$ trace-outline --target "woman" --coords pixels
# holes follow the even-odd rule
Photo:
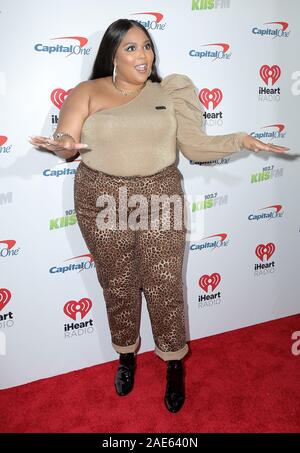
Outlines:
[[[167,377],[164,401],[169,412],[178,412],[184,403],[185,395],[182,360],[188,352],[186,341],[183,297],[182,268],[186,229],[184,225],[179,229],[174,225],[179,216],[171,209],[171,224],[166,229],[166,213],[171,208],[167,203],[158,209],[148,208],[153,195],[169,199],[175,195],[177,201],[183,202],[180,173],[176,166],[176,145],[187,158],[199,161],[213,160],[245,148],[254,151],[270,151],[281,153],[289,148],[264,143],[243,132],[209,137],[201,131],[202,111],[192,82],[186,75],[172,74],[162,80],[157,73],[154,44],[147,30],[135,20],[119,19],[110,25],[103,36],[90,80],[77,84],[62,106],[56,132],[52,138],[38,136],[31,138],[31,144],[52,152],[64,159],[73,158],[79,151],[81,160],[76,173],[74,191],[75,208],[80,229],[95,262],[99,282],[103,289],[113,346],[119,354],[119,362],[115,378],[115,387],[118,395],[127,395],[133,388],[137,352],[140,340],[139,333],[141,290],[143,290],[148,307],[157,356],[167,362]],[[137,195],[146,202],[146,214],[151,214],[152,224],[141,228],[134,211],[127,203]],[[180,210],[179,221],[184,217]],[[164,228],[158,228],[161,220]],[[120,221],[116,227],[116,217]]]

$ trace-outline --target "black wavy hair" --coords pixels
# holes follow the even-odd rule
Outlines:
[[[153,82],[161,82],[161,78],[158,74],[156,66],[156,55],[153,41],[146,28],[136,20],[122,19],[118,19],[109,25],[102,38],[89,80],[110,76],[113,74],[113,61],[117,50],[121,41],[127,32],[133,27],[140,28],[146,35],[150,42],[154,56],[151,74],[148,78]]]

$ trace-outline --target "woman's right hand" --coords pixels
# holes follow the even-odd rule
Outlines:
[[[30,143],[35,146],[42,150],[46,150],[51,152],[64,159],[68,159],[73,157],[82,149],[88,149],[88,144],[76,143],[72,138],[68,136],[62,137],[57,140],[48,137],[40,136],[32,136],[29,140]]]

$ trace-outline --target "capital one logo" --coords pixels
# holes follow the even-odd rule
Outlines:
[[[264,256],[266,256],[266,260],[268,261],[273,254],[275,250],[275,244],[273,243],[269,243],[265,245],[263,244],[259,244],[256,248],[255,253],[258,258],[263,262],[264,260]]]
[[[283,131],[285,130],[285,125],[283,124],[272,124],[262,127],[265,129],[270,128],[274,128],[275,130],[274,134],[275,132],[276,137],[281,137],[279,136],[283,135]]]
[[[222,50],[220,51],[224,54],[229,50],[230,46],[229,44],[225,43],[211,43],[203,45],[203,47],[212,46],[222,47],[221,48]]]
[[[4,136],[0,135],[0,146],[4,145],[5,144],[7,140],[7,136]]]
[[[83,298],[78,301],[72,300],[67,302],[64,306],[64,312],[67,316],[76,321],[77,312],[78,313],[80,313],[80,316],[82,320],[90,310],[92,306],[92,301],[88,298]]]
[[[65,99],[70,93],[72,90],[73,89],[69,89],[68,92],[61,88],[57,88],[53,90],[50,97],[52,102],[56,108],[61,109],[62,106]]]
[[[270,66],[266,65],[263,65],[260,69],[259,73],[262,79],[265,83],[267,85],[269,85],[269,80],[271,80],[271,85],[274,85],[279,78],[281,74],[281,70],[279,66],[277,65]]]
[[[202,276],[201,277],[199,280],[199,286],[206,292],[208,292],[208,289],[210,285],[213,292],[214,290],[219,284],[221,280],[221,277],[219,273],[214,273],[210,275],[208,275],[206,274]]]
[[[20,250],[20,246],[14,248],[15,244],[16,246],[16,242],[17,241],[8,239],[6,240],[0,240],[0,257],[4,258],[9,257],[17,256],[18,255]]]
[[[212,90],[207,89],[209,88],[205,88],[200,91],[199,95],[199,99],[202,104],[207,108],[205,109],[209,109],[209,104],[211,103],[212,105],[212,109],[215,109],[222,100],[223,96],[221,90],[217,88],[215,88]]]
[[[0,288],[0,311],[2,311],[4,307],[8,304],[11,298],[11,292],[6,288]]]
[[[14,240],[0,240],[0,243],[1,245],[2,243],[6,245],[8,250],[9,250],[14,247],[14,246],[16,243],[16,241]],[[1,246],[0,244],[0,248],[1,248]]]
[[[60,43],[55,45],[46,45],[40,42],[34,45],[35,51],[44,53],[45,52],[51,55],[52,53],[56,54],[58,53],[67,54],[66,57],[73,55],[78,55],[85,56],[90,54],[91,48],[85,47],[88,42],[87,38],[80,36],[64,36],[60,37],[51,38],[50,40],[63,40],[63,44]],[[71,41],[71,44],[65,42],[64,40]]]
[[[88,43],[88,39],[84,37],[78,36],[67,36],[63,37],[51,38],[51,40],[61,40],[59,39],[66,40],[73,40],[78,41],[79,52],[76,52],[77,54],[82,53],[79,51],[82,51],[84,46]],[[67,57],[71,55],[72,53],[76,53],[73,51],[67,55]],[[75,48],[77,47],[76,45]]]
[[[137,13],[133,13],[130,15],[148,15],[153,16],[155,17],[155,21],[158,23],[160,23],[161,22],[163,18],[163,14],[156,12],[139,12]]]

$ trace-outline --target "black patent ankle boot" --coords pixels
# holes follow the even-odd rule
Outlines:
[[[133,388],[134,383],[135,361],[135,353],[126,353],[124,354],[120,354],[119,360],[119,364],[115,378],[115,387],[116,391],[119,396],[124,396],[128,394]]]
[[[185,400],[184,380],[183,365],[181,360],[172,360],[167,362],[167,377],[166,390],[164,400],[166,406],[169,411],[174,413],[180,410]]]

